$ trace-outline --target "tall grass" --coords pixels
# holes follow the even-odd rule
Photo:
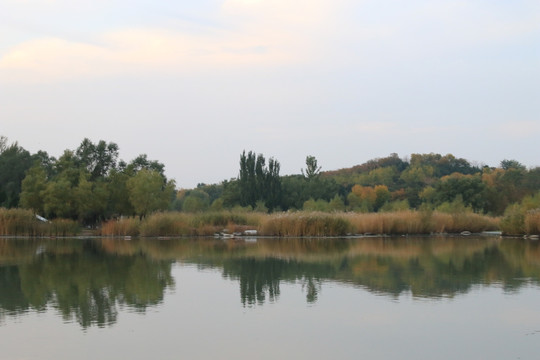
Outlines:
[[[501,221],[501,229],[505,235],[536,235],[540,234],[540,192],[536,193],[536,194],[524,197],[520,203],[516,203],[511,205],[506,208],[504,215]]]
[[[265,214],[254,212],[244,212],[224,211],[193,214],[174,212],[165,212],[152,214],[142,220],[136,217],[111,220],[102,224],[101,235],[110,236],[210,236],[225,229],[231,232],[241,232],[248,229],[256,229],[261,236],[341,236],[349,234],[385,234],[389,235],[408,234],[457,233],[466,230],[473,232],[498,229],[498,219],[471,213],[459,213],[451,214],[434,211],[413,211],[412,210],[382,213],[351,213],[293,212],[270,214]],[[71,220],[59,219],[46,223],[38,221],[30,211],[19,209],[0,209],[0,235],[23,236],[66,236],[75,235],[80,232],[80,224]],[[540,234],[540,211],[528,211],[524,220],[520,218],[518,231],[525,231],[529,234]]]
[[[248,229],[257,229],[264,215],[259,213],[248,213],[242,212],[238,213],[224,211],[220,212],[200,213],[198,214],[174,212],[161,212],[152,214],[148,216],[141,221],[137,218],[126,218],[118,220],[112,220],[103,224],[101,230],[101,235],[114,236],[138,236],[209,236],[226,229],[230,232],[242,231]]]
[[[353,226],[355,233],[362,234],[386,234],[390,235],[413,234],[450,233],[459,233],[463,231],[479,232],[489,230],[494,230],[498,229],[497,219],[473,213],[455,214],[450,214],[434,211],[413,211],[407,210],[398,212],[384,213],[352,214],[346,215]]]
[[[128,218],[117,221],[110,221],[102,225],[102,235],[179,236],[208,236],[226,229],[230,232],[239,232],[249,229],[256,229],[260,235],[265,236],[301,237],[306,236],[342,236],[350,234],[385,234],[389,235],[408,234],[457,233],[464,231],[478,232],[498,229],[498,219],[473,213],[459,213],[451,214],[434,211],[408,211],[403,211],[383,213],[348,213],[298,212],[269,214],[223,211],[223,212],[192,214],[175,212],[161,213],[155,213],[140,221],[136,218]]]
[[[16,209],[10,209],[0,208],[0,235],[17,235],[32,236],[37,235],[41,232],[39,228],[39,223],[32,212],[30,210]]]
[[[0,235],[5,236],[72,236],[78,234],[80,231],[80,225],[76,222],[72,220],[62,219],[57,219],[50,222],[42,222],[38,220],[30,210],[20,209],[10,209],[0,208]]]
[[[260,231],[263,235],[272,236],[342,236],[348,234],[352,228],[350,222],[342,216],[338,215],[318,212],[300,212],[296,213],[283,213],[275,215],[269,215],[265,217],[260,225]]]
[[[124,218],[117,220],[116,219],[110,220],[102,224],[101,229],[101,235],[116,236],[138,236],[140,232],[140,221],[138,217],[132,217],[130,218]]]
[[[527,212],[525,216],[524,223],[525,231],[527,235],[540,235],[540,209],[535,209]]]
[[[75,221],[68,219],[55,219],[48,223],[42,223],[41,227],[45,228],[45,231],[44,235],[53,236],[71,236],[76,235],[80,233],[81,227],[79,223]]]

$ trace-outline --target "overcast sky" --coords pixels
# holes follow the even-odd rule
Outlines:
[[[251,150],[279,160],[282,175],[301,172],[307,155],[315,156],[325,171],[348,167],[397,152],[402,158],[413,153],[446,153],[496,167],[502,159],[515,159],[528,166],[540,166],[540,0],[479,0],[457,1],[435,0],[124,0],[0,0],[0,133],[33,153],[43,149],[56,158],[66,149],[75,149],[85,137],[119,144],[121,158],[128,161],[143,153],[165,164],[167,177],[176,179],[178,187],[190,188],[201,182],[214,184],[238,175],[240,152]]]

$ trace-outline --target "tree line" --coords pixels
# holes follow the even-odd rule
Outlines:
[[[143,154],[128,162],[119,159],[119,149],[116,144],[100,140],[97,144],[85,138],[76,150],[67,150],[57,159],[42,151],[32,154],[16,143],[9,144],[5,137],[0,137],[0,207],[12,208],[17,207],[32,209],[35,213],[50,218],[70,218],[89,225],[120,216],[145,216],[154,211],[169,210],[192,212],[233,210],[269,212],[302,210],[371,212],[394,211],[409,209],[433,209],[449,212],[467,211],[498,216],[503,214],[511,205],[526,201],[528,210],[540,207],[540,167],[528,169],[516,160],[503,160],[498,167],[476,165],[450,154],[413,154],[408,158],[400,158],[396,153],[349,168],[323,172],[316,158],[310,155],[306,157],[305,166],[298,174],[281,176],[279,161],[251,151],[240,153],[238,176],[215,184],[199,184],[194,189],[176,189],[175,181],[166,178],[163,164],[155,160],[150,160]]]
[[[264,167],[264,157],[251,152],[246,156],[245,151],[240,158],[240,170],[238,178],[227,180],[219,184],[199,184],[196,188],[179,192],[175,203],[176,209],[192,212],[212,209],[218,210],[231,208],[264,211],[280,211],[297,210],[375,212],[414,209],[438,210],[445,212],[473,212],[497,216],[502,215],[509,206],[531,198],[536,199],[540,189],[540,167],[528,169],[517,160],[503,160],[498,167],[475,165],[464,159],[448,154],[413,154],[408,158],[402,159],[396,154],[372,160],[351,168],[324,172],[314,156],[306,156],[306,167],[300,174],[281,176],[274,171],[272,175],[272,185],[265,180],[269,176]],[[279,163],[272,158],[272,169],[279,171]],[[528,204],[528,208],[540,208],[540,201],[536,204]]]
[[[140,155],[128,163],[119,159],[119,147],[115,144],[102,141],[95,143],[85,138],[76,150],[67,150],[57,159],[42,150],[35,154],[31,154],[16,143],[9,144],[3,136],[0,140],[0,206],[8,208],[17,207],[27,208],[48,218],[66,218],[76,220],[88,225],[95,224],[110,218],[124,215],[129,216],[136,215],[143,216],[154,211],[167,209],[175,196],[175,180],[168,180],[164,174],[164,165],[157,161],[148,159],[146,154]]]

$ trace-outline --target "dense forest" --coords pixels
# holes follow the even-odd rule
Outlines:
[[[512,211],[520,213],[540,208],[540,167],[528,169],[517,160],[502,160],[499,167],[479,166],[449,154],[413,154],[406,159],[394,154],[345,169],[324,172],[314,156],[306,156],[306,169],[299,169],[299,174],[281,176],[279,161],[251,151],[240,154],[238,177],[215,184],[199,184],[195,189],[177,189],[174,181],[165,177],[163,164],[143,154],[128,162],[119,159],[118,145],[101,140],[97,144],[85,138],[76,150],[67,150],[57,159],[42,151],[32,154],[14,142],[10,144],[7,138],[0,136],[0,208],[25,208],[48,218],[63,218],[76,220],[86,225],[93,225],[108,219],[124,216],[144,216],[155,211],[168,210],[187,212],[221,211],[227,209],[264,212],[311,210],[326,212],[344,211],[357,212],[387,212],[411,209],[428,209],[451,212],[461,211],[498,216]]]

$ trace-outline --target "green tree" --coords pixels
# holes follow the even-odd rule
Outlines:
[[[94,224],[106,217],[109,194],[106,184],[102,181],[96,181],[92,182],[88,180],[90,176],[86,173],[81,173],[81,175],[78,186],[74,190],[77,203],[77,207],[78,219],[85,224]]]
[[[435,190],[434,199],[436,204],[441,204],[446,202],[451,203],[459,197],[466,207],[472,207],[473,210],[479,212],[483,211],[486,204],[485,193],[484,191],[486,187],[479,176],[474,175],[464,175],[456,173],[456,174],[442,178],[441,180],[437,182],[434,188]]]
[[[164,176],[158,172],[153,170],[142,169],[133,177],[128,180],[127,184],[129,191],[129,199],[133,206],[135,211],[141,218],[152,212],[167,209],[172,197],[174,193],[174,181],[170,181],[166,182]]]
[[[22,182],[22,189],[20,197],[20,204],[23,208],[27,208],[38,214],[43,214],[44,204],[43,193],[47,186],[47,178],[46,173],[43,167],[39,165],[36,165],[28,170],[24,179]]]
[[[278,161],[270,157],[268,168],[265,172],[265,181],[264,183],[265,187],[263,191],[264,195],[264,199],[266,207],[268,207],[270,211],[274,210],[279,207],[281,203],[282,195],[281,179],[279,174],[280,170],[280,165]]]
[[[58,217],[75,219],[78,217],[77,200],[74,192],[74,188],[68,178],[64,177],[59,177],[61,178],[49,182],[43,192],[44,208],[45,216],[49,218],[54,218]]]
[[[126,173],[131,176],[144,169],[154,171],[158,173],[166,180],[165,174],[164,173],[165,165],[155,160],[148,160],[147,155],[145,154],[141,154],[136,158],[129,163],[125,168]]]
[[[343,199],[337,193],[334,198],[328,203],[328,209],[331,211],[337,212],[344,211],[345,209],[345,205]]]
[[[240,157],[240,170],[238,179],[240,206],[250,206],[255,209],[257,201],[262,200],[269,209],[271,211],[281,204],[281,179],[279,175],[280,165],[278,161],[272,158],[269,161],[268,167],[266,167],[266,160],[262,154],[257,155],[251,151],[246,154],[244,150]]]
[[[94,180],[108,176],[111,171],[116,168],[119,151],[118,145],[114,143],[107,143],[101,139],[97,144],[92,143],[89,139],[85,138],[75,152],[77,165],[87,170],[90,175],[90,180]]]
[[[516,160],[508,160],[506,159],[501,161],[500,166],[503,170],[506,170],[513,169],[522,171],[526,170],[526,167],[522,164]]]
[[[320,171],[322,167],[317,165],[317,160],[314,156],[308,155],[306,158],[306,170],[301,169],[302,174],[308,181],[313,179],[319,176],[320,175]]]
[[[183,211],[192,213],[204,211],[208,209],[210,205],[210,196],[205,192],[201,190],[196,189],[188,192],[185,196],[182,203],[181,207]]]
[[[135,213],[135,211],[129,199],[129,191],[127,183],[130,178],[130,176],[123,171],[113,170],[110,175],[107,183],[109,195],[109,208],[111,213],[118,216],[123,215],[131,215]]]
[[[0,141],[0,206],[9,208],[18,206],[22,183],[26,172],[33,164],[33,159],[30,153],[15,143],[7,146],[7,138],[3,137]]]
[[[391,200],[391,194],[386,185],[378,185],[374,187],[374,191],[376,196],[374,204],[374,209],[375,211],[379,211],[385,204]]]

